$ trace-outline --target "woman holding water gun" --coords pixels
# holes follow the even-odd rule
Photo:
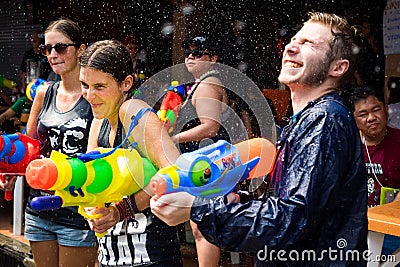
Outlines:
[[[82,86],[82,93],[92,107],[94,118],[89,135],[88,152],[102,146],[107,148],[121,146],[125,148],[132,147],[137,144],[135,148],[143,156],[149,159],[158,169],[168,166],[178,158],[180,154],[157,116],[146,103],[138,99],[128,99],[134,82],[132,61],[129,52],[120,42],[106,40],[97,42],[88,47],[81,59],[80,79]],[[168,226],[152,214],[149,208],[149,201],[151,196],[146,193],[150,190],[142,190],[106,208],[85,208],[90,215],[101,214],[100,218],[88,220],[93,230],[101,234],[108,230],[107,234],[99,239],[99,266],[182,266],[176,228]]]
[[[90,105],[82,96],[79,78],[79,59],[86,47],[81,28],[74,22],[68,19],[60,19],[51,23],[45,31],[45,44],[40,47],[41,51],[47,58],[54,72],[60,75],[62,80],[37,91],[35,96],[27,126],[26,135],[39,139],[42,144],[41,153],[44,157],[48,157],[53,149],[70,156],[86,152],[88,135],[93,116]],[[97,242],[94,232],[90,230],[88,223],[77,211],[77,207],[69,207],[48,211],[34,211],[28,203],[25,213],[25,227],[24,238],[29,240],[36,266],[95,266],[97,251]],[[31,188],[29,201],[34,197],[53,194],[51,191],[36,190]]]

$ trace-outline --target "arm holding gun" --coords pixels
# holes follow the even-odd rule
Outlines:
[[[156,176],[150,181],[150,188],[155,195],[159,196],[170,193],[183,191],[195,196],[212,197],[225,195],[232,192],[238,182],[250,178],[260,177],[268,174],[272,169],[275,158],[275,148],[273,144],[266,139],[260,138],[255,138],[233,145],[224,140],[220,140],[215,143],[192,152],[182,154],[177,160],[175,164],[159,170]]]
[[[106,157],[84,162],[78,158],[70,158],[63,154],[56,151],[52,152],[50,158],[45,158],[32,161],[29,165],[26,172],[26,178],[29,185],[33,188],[40,189],[55,190],[55,196],[37,197],[31,201],[31,208],[38,210],[49,210],[67,206],[78,206],[78,212],[88,219],[96,218],[99,216],[91,216],[84,212],[84,207],[103,207],[108,203],[121,201],[124,196],[128,196],[138,191],[146,185],[157,170],[147,158],[142,158],[136,150],[122,149],[118,149],[113,153]],[[110,151],[111,149],[101,148],[96,151],[103,153]],[[101,236],[106,233],[100,233],[99,236]]]

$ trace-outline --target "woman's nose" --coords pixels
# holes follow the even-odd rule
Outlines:
[[[87,89],[83,89],[82,93],[84,98],[88,100],[91,99],[93,99],[95,96],[94,90],[93,90],[89,88]]]

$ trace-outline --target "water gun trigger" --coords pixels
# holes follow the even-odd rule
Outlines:
[[[97,219],[102,217],[102,214],[91,214],[91,215],[86,213],[83,207],[84,206],[78,206],[78,213],[80,214],[87,220],[93,219]],[[107,233],[107,231],[101,233],[95,232],[96,237],[100,238],[104,237]]]
[[[87,220],[93,219],[97,219],[102,217],[102,214],[94,214],[90,215],[85,212],[83,206],[78,206],[78,213],[79,213]],[[101,233],[95,232],[96,237],[100,238],[104,237],[107,233],[107,231]]]
[[[246,163],[245,162],[246,167],[245,171],[240,181],[242,181],[250,177],[250,172],[256,167],[259,162],[261,158],[260,157],[256,157],[250,160]]]

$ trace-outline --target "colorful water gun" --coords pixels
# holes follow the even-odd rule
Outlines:
[[[27,136],[20,133],[16,133],[14,134],[0,134],[0,179],[4,182],[7,175],[23,175],[28,165],[31,161],[40,158],[40,142],[37,140]],[[12,198],[12,191],[6,191],[6,199],[11,200]]]
[[[35,160],[30,163],[26,170],[26,178],[29,185],[33,188],[47,190],[55,190],[55,194],[52,196],[35,197],[30,203],[31,207],[36,210],[49,210],[67,206],[78,206],[78,212],[86,218],[98,218],[98,216],[91,216],[85,213],[84,207],[104,207],[106,203],[121,201],[123,197],[131,195],[147,185],[151,178],[157,171],[157,170],[149,160],[141,157],[135,149],[117,149],[108,156],[84,162],[83,158],[88,154],[101,153],[107,153],[112,149],[100,148],[98,150],[72,158],[62,153],[53,150],[49,158],[44,158]],[[100,233],[99,238],[106,233]]]
[[[17,85],[15,82],[7,79],[1,74],[0,75],[0,87],[6,87],[10,89],[14,89]]]
[[[238,182],[246,179],[264,176],[272,171],[276,153],[274,145],[266,139],[260,138],[254,138],[234,145],[222,140],[193,152],[182,154],[177,160],[175,164],[159,170],[157,175],[150,182],[150,188],[153,193],[159,196],[169,193],[181,191],[185,191],[195,196],[211,197],[225,195],[233,190]]]
[[[33,101],[34,98],[38,89],[43,86],[47,87],[50,83],[45,80],[44,80],[40,78],[36,78],[38,79],[33,79],[32,82],[29,83],[26,88],[26,95],[29,100]]]
[[[270,171],[275,155],[275,147],[265,139],[253,139],[234,146],[223,140],[193,152],[184,154],[172,165],[158,171],[159,176],[163,179],[151,178],[158,172],[153,164],[146,158],[142,158],[136,150],[124,149],[117,149],[106,157],[88,161],[82,160],[86,154],[73,158],[56,151],[52,152],[50,158],[37,159],[31,162],[26,169],[26,178],[29,185],[33,188],[51,190],[55,190],[55,195],[36,197],[30,203],[32,208],[36,210],[49,210],[67,206],[78,206],[78,212],[86,218],[98,218],[98,216],[90,216],[84,212],[84,207],[99,207],[111,202],[118,202],[125,196],[131,195],[138,191],[149,183],[153,192],[159,194],[185,190],[192,194],[209,196],[222,195],[231,191],[239,180],[251,177],[258,177]],[[109,153],[110,149],[101,148],[93,153]],[[106,233],[99,233],[99,238]]]
[[[172,81],[170,86],[166,90],[160,109],[157,113],[159,119],[163,122],[165,127],[170,134],[175,126],[179,111],[179,107],[182,102],[185,95],[185,90],[184,86],[179,84],[178,81]]]

